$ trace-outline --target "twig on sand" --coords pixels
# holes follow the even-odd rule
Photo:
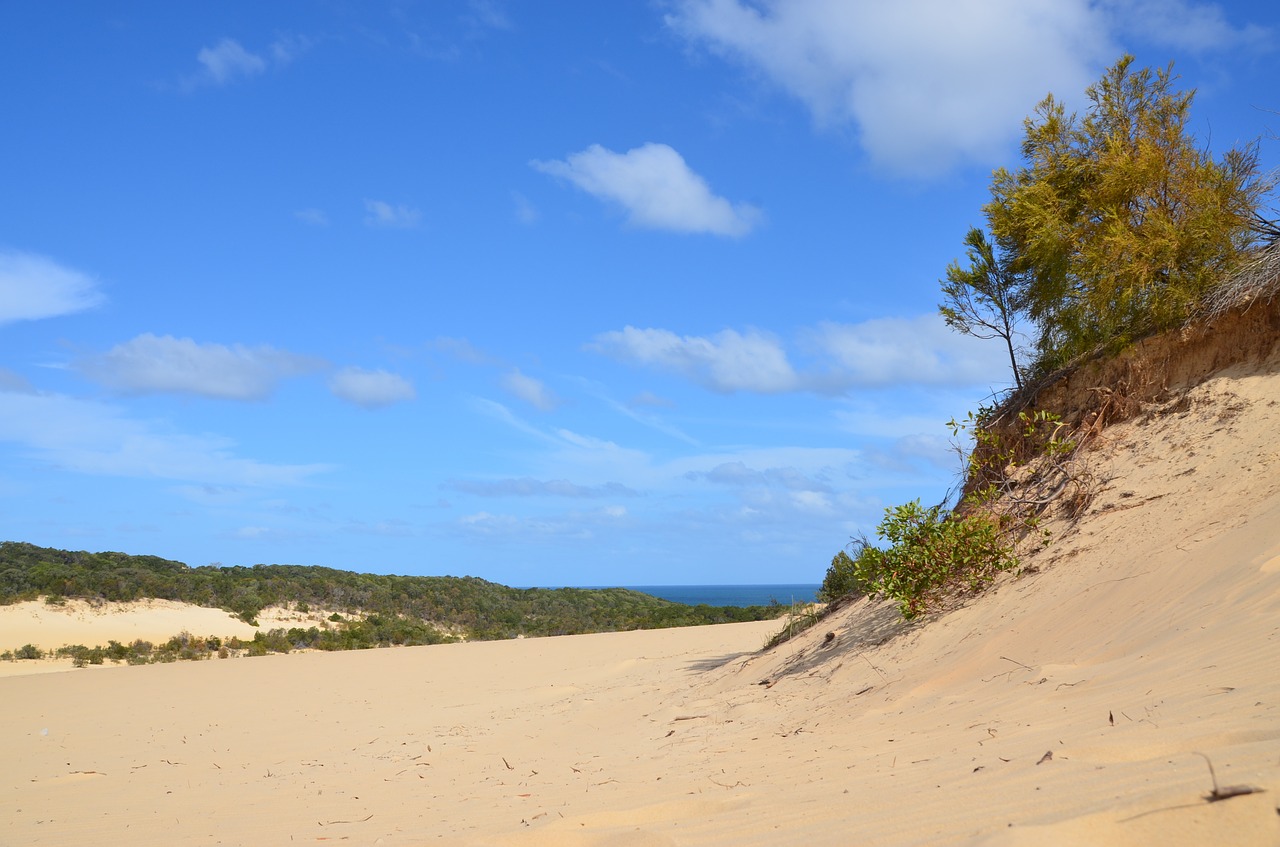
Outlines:
[[[1003,660],[1009,661],[1020,666],[1021,667],[1028,670],[1033,670],[1033,668],[1018,661],[1004,656],[999,657]]]
[[[863,653],[857,654],[867,663],[869,667],[879,675],[883,681],[887,683],[888,681],[880,669],[875,666]]]
[[[1247,785],[1238,785],[1219,787],[1211,760],[1207,755],[1196,751],[1191,751],[1196,755],[1200,756],[1205,759],[1210,772],[1213,790],[1203,798],[1210,803],[1217,802],[1235,797],[1248,795],[1256,793],[1263,793],[1263,789]]]
[[[363,819],[353,820],[333,820],[325,822],[317,821],[318,825],[323,826],[339,824],[349,824],[366,822],[372,818],[374,814],[371,814]]]

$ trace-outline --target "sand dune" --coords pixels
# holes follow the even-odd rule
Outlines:
[[[8,799],[5,844],[273,844],[328,841],[407,845],[1000,845],[1280,845],[1280,404],[1276,360],[1261,369],[1229,368],[1163,411],[1108,428],[1093,466],[1104,488],[1076,530],[1053,524],[1057,541],[1034,561],[1038,569],[924,625],[906,625],[891,608],[859,602],[771,654],[757,653],[776,623],[117,668],[2,679],[1,788]],[[1211,758],[1220,784],[1265,789],[1210,804],[1210,773],[1199,752]]]
[[[29,642],[48,650],[71,644],[90,646],[104,645],[110,640],[128,643],[138,639],[155,642],[164,641],[184,630],[201,635],[235,636],[252,638],[257,629],[224,611],[164,600],[94,604],[81,600],[67,600],[53,606],[43,601],[29,601],[0,607],[0,644],[9,649]]]
[[[29,643],[49,652],[68,645],[105,646],[112,640],[128,645],[137,640],[160,644],[183,632],[203,637],[253,639],[255,633],[275,628],[326,626],[327,609],[313,609],[307,613],[276,607],[264,608],[258,615],[259,626],[252,626],[226,611],[172,601],[152,599],[125,603],[94,603],[69,598],[54,605],[38,599],[0,607],[0,649],[15,650]],[[72,659],[50,659],[0,662],[0,677],[75,670]]]

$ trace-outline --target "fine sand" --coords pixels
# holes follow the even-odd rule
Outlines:
[[[907,626],[890,607],[855,603],[775,652],[757,653],[775,623],[324,654],[314,653],[17,676],[0,679],[0,786],[5,802],[0,844],[190,844],[601,845],[1280,845],[1280,411],[1280,375],[1229,368],[1159,414],[1107,428],[1092,466],[1102,490],[1075,530],[1054,522],[1055,543],[1034,560],[1035,569],[924,625]],[[1212,759],[1219,785],[1260,789],[1210,803],[1210,769],[1199,752]],[[32,639],[6,628],[14,646]]]

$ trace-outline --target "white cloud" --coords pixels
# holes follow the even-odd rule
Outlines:
[[[628,326],[622,330],[607,332],[597,336],[591,348],[617,359],[652,366],[678,373],[718,392],[751,391],[762,393],[776,393],[798,388],[797,377],[780,342],[772,336],[753,330],[742,333],[727,328],[710,338],[681,336],[664,329],[641,329]]]
[[[555,409],[560,404],[560,400],[540,380],[525,375],[516,368],[502,377],[502,385],[508,392],[542,411],[549,411]]]
[[[307,51],[313,46],[313,40],[305,36],[287,35],[272,43],[269,48],[272,59],[279,65],[288,64]]]
[[[83,359],[75,365],[84,375],[116,391],[128,394],[187,393],[222,399],[247,400],[261,399],[271,394],[280,378],[316,371],[322,365],[317,360],[267,346],[248,347],[241,345],[226,346],[146,333],[101,354]]]
[[[421,211],[402,204],[398,205],[393,205],[384,201],[366,199],[364,202],[366,210],[365,224],[370,227],[410,229],[418,226],[421,218]]]
[[[142,478],[156,478],[216,486],[274,486],[303,484],[309,477],[331,469],[326,465],[279,465],[238,457],[230,440],[210,435],[193,436],[169,431],[161,424],[128,418],[115,406],[57,395],[0,393],[0,440],[22,444],[32,457],[61,469],[90,474]]]
[[[201,48],[196,57],[202,68],[202,73],[207,80],[218,85],[225,84],[238,78],[247,78],[263,73],[268,65],[263,58],[246,50],[236,40],[224,38],[212,47]]]
[[[196,57],[200,67],[196,73],[180,81],[180,89],[189,91],[204,85],[220,86],[262,75],[273,65],[278,68],[289,64],[313,46],[313,41],[305,36],[286,35],[271,43],[263,53],[256,53],[246,48],[237,39],[223,38],[213,45],[200,48]]]
[[[380,369],[372,371],[354,367],[347,367],[336,372],[329,380],[329,388],[335,396],[366,409],[384,408],[398,402],[415,399],[416,392],[411,382],[403,377]]]
[[[971,338],[951,330],[937,314],[928,314],[913,318],[881,318],[854,324],[823,323],[807,334],[807,340],[819,353],[827,368],[826,374],[818,378],[818,385],[829,379],[833,388],[859,387],[883,387],[905,384],[943,385],[1001,383],[1009,381],[1007,360],[1000,344]]]
[[[530,164],[539,171],[565,179],[593,196],[620,206],[626,211],[629,223],[637,227],[693,233],[707,233],[737,237],[747,234],[761,219],[761,211],[745,203],[735,204],[714,194],[704,179],[690,169],[678,152],[664,144],[649,143],[624,153],[616,153],[597,144],[570,155],[563,161],[535,161]]]
[[[1237,48],[1268,48],[1273,34],[1271,30],[1251,23],[1237,28],[1227,20],[1222,7],[1216,4],[1200,4],[1179,0],[1104,0],[1100,5],[1112,13],[1117,27],[1158,44],[1198,53]]]
[[[1110,35],[1105,15],[1085,0],[899,0],[894,3],[844,0],[761,0],[681,0],[665,22],[678,33],[756,71],[807,106],[820,126],[852,125],[873,163],[900,174],[930,176],[961,162],[988,163],[999,158],[1019,132],[1022,120],[1049,90],[1068,97],[1079,94],[1119,52]]]
[[[49,258],[36,254],[0,249],[0,325],[21,320],[35,320],[68,314],[96,307],[105,299],[97,289],[97,281],[82,272],[61,265]]]
[[[787,349],[779,339],[752,329],[743,334],[729,328],[709,337],[679,336],[669,330],[627,328],[600,334],[588,348],[620,360],[676,373],[717,392],[747,391],[766,394],[799,391],[834,393],[857,387],[887,387],[905,385],[959,385],[1002,384],[1008,381],[1008,367],[1001,345],[973,339],[950,330],[936,314],[909,318],[885,318],[854,324],[825,323],[801,333],[799,346],[811,356],[803,368],[793,367]]]

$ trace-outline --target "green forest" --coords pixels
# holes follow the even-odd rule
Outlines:
[[[71,598],[100,602],[164,599],[223,609],[255,625],[257,614],[271,605],[306,611],[315,608],[332,612],[326,627],[260,632],[249,652],[283,652],[291,648],[348,649],[393,645],[431,644],[452,640],[487,640],[713,624],[777,618],[787,610],[785,606],[723,607],[681,605],[628,589],[517,589],[473,577],[381,575],[299,565],[191,566],[162,558],[113,552],[72,552],[10,541],[0,543],[0,605],[41,598],[54,605]],[[184,658],[194,658],[188,638],[178,637],[169,645]],[[129,651],[121,645],[110,658],[129,659]],[[226,645],[202,639],[213,652]]]

